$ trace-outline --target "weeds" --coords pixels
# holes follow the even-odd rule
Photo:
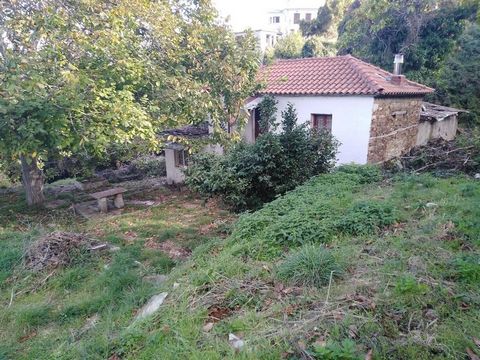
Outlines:
[[[355,342],[351,340],[345,340],[340,343],[331,343],[324,345],[318,345],[314,346],[314,355],[316,359],[323,360],[361,360],[365,358],[365,355],[361,356],[356,348]]]
[[[279,359],[363,359],[371,348],[373,359],[456,359],[466,357],[466,347],[478,351],[472,339],[480,333],[478,283],[479,221],[480,183],[462,177],[440,179],[427,175],[396,176],[380,184],[377,170],[349,167],[313,179],[253,213],[245,213],[235,225],[230,236],[209,230],[215,219],[223,216],[190,196],[175,194],[164,204],[130,214],[128,204],[124,215],[83,223],[72,223],[69,216],[46,217],[20,210],[23,203],[2,198],[1,225],[8,219],[8,228],[0,228],[0,268],[5,279],[0,288],[3,304],[8,305],[13,291],[11,306],[0,312],[0,358],[19,359],[133,358],[196,359]],[[67,267],[60,267],[39,286],[49,273],[25,270],[21,262],[25,241],[39,237],[33,225],[39,223],[40,233],[53,221],[58,229],[87,233],[100,240],[114,243],[121,249],[88,259],[78,258]],[[131,326],[135,313],[152,295],[168,290],[169,295],[158,314],[147,321]],[[192,249],[192,257],[181,262],[170,261],[160,250],[146,246],[149,241],[160,244],[165,240]],[[228,335],[231,331],[246,341],[244,349],[237,355],[229,344]],[[142,278],[159,274],[169,275],[164,283],[154,285]],[[99,319],[94,327],[83,331],[92,317]],[[341,280],[330,281],[335,276],[343,269]]]
[[[480,256],[472,254],[470,255],[461,255],[453,261],[453,269],[452,276],[465,283],[473,285],[477,285],[480,284]]]
[[[321,287],[328,284],[331,278],[335,278],[340,277],[343,271],[331,251],[322,246],[316,245],[305,245],[289,254],[282,263],[278,266],[276,274],[279,279],[288,282],[297,286],[310,286]]]
[[[338,223],[338,229],[348,234],[355,235],[366,235],[371,234],[381,228],[394,223],[398,219],[394,212],[393,206],[385,202],[363,201],[354,204],[347,212],[343,218]]]

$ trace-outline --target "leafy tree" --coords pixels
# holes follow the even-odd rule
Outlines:
[[[460,38],[456,47],[452,54],[446,62],[445,67],[441,70],[437,87],[438,96],[445,104],[458,107],[469,110],[474,121],[478,124],[480,123],[480,25],[472,23],[467,28],[465,32]]]
[[[227,120],[244,121],[245,117],[241,110],[243,101],[255,88],[255,76],[258,65],[254,39],[251,33],[239,41],[225,28],[216,24],[216,14],[209,1],[179,0],[153,2],[142,0],[97,1],[93,0],[66,1],[44,0],[22,0],[2,3],[0,11],[0,134],[0,162],[7,163],[20,159],[28,204],[40,204],[44,201],[42,164],[48,157],[80,153],[101,154],[111,143],[127,143],[139,138],[147,140],[153,147],[156,142],[155,131],[164,127],[205,120],[208,115],[216,130],[215,142],[226,138],[221,125]]]
[[[335,55],[336,51],[334,42],[326,40],[325,38],[318,36],[312,36],[306,40],[304,45],[302,49],[302,57],[307,58],[311,57],[324,56],[331,56]]]
[[[402,52],[405,56],[405,72],[416,80],[423,81],[431,84],[437,72],[441,67],[443,62],[453,48],[457,39],[463,31],[466,20],[475,17],[478,6],[475,2],[451,0],[406,0],[398,1],[376,0],[366,0],[353,3],[339,27],[339,54],[349,53],[364,59],[388,70],[392,69],[393,55]]]
[[[305,41],[300,32],[294,32],[285,36],[278,40],[278,41],[275,45],[273,50],[275,58],[286,59],[290,59],[297,58],[301,57],[301,52]]]
[[[276,128],[276,123],[275,125],[276,119],[277,107],[278,101],[272,96],[266,95],[260,103],[258,107],[260,114],[260,119],[259,123],[260,129],[260,133],[265,133]]]
[[[300,23],[300,29],[304,37],[308,37],[320,35],[326,35],[331,38],[337,38],[337,27],[342,20],[346,11],[351,4],[353,0],[327,0],[323,6],[319,8],[316,18],[310,21],[302,20]]]

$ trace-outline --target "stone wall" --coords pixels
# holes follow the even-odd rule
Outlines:
[[[373,109],[368,154],[368,162],[373,164],[383,162],[403,154],[408,151],[416,145],[418,126],[420,119],[420,115],[423,98],[417,97],[401,98],[390,97],[388,98],[375,98]]]

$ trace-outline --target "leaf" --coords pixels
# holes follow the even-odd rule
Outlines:
[[[365,357],[365,360],[372,360],[373,354],[373,349],[370,349],[367,353]]]

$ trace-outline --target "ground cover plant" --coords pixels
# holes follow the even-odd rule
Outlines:
[[[229,217],[228,213],[202,206],[202,202],[194,197],[161,191],[158,195],[169,199],[157,208],[129,209],[124,215],[80,224],[63,212],[62,218],[26,211],[20,204],[2,203],[0,274],[3,280],[0,287],[3,310],[0,315],[0,355],[5,358],[50,358],[193,359],[303,359],[452,359],[467,358],[467,353],[480,355],[477,337],[480,332],[478,251],[480,244],[480,182],[465,176],[437,178],[427,174],[418,175],[400,174],[386,178],[376,168],[348,166],[314,178],[255,212],[243,213],[225,238],[222,225],[208,233],[216,218]],[[52,226],[54,218],[57,228],[67,226],[70,231],[84,232],[118,246],[119,251],[100,254],[65,267],[33,273],[22,267],[22,251]],[[135,315],[150,295],[169,292],[165,302],[156,314],[141,321],[134,321]],[[176,261],[161,254],[157,245],[168,240],[193,250],[189,258]],[[168,274],[168,280],[155,286],[144,280],[147,275]],[[245,343],[239,351],[235,349],[228,338],[232,333]],[[358,227],[357,217],[364,220],[369,226]]]

